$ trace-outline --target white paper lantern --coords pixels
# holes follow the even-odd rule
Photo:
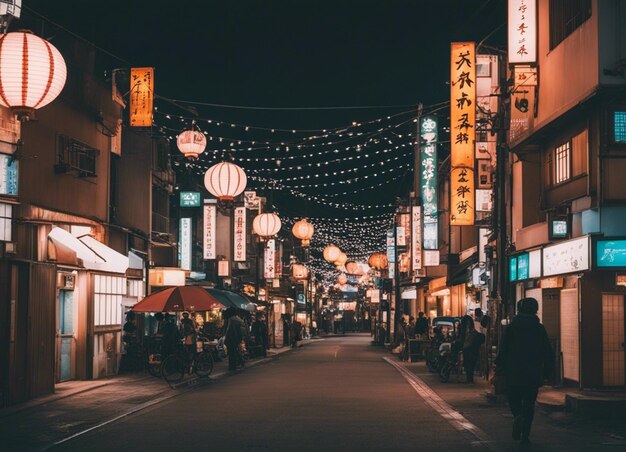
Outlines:
[[[340,249],[337,247],[333,245],[329,245],[324,249],[323,254],[324,259],[329,262],[335,262],[336,259],[342,254]]]
[[[12,112],[22,119],[28,118],[33,111],[50,103],[59,95],[65,84],[67,72],[65,61],[59,51],[47,41],[27,31],[19,31],[5,34],[0,36],[0,104],[10,108]]]
[[[305,219],[302,219],[294,224],[292,231],[294,236],[302,241],[302,246],[306,247],[310,245],[310,240],[314,233],[314,226]]]
[[[246,189],[247,181],[247,177],[242,168],[237,165],[227,162],[221,162],[209,168],[205,174],[204,183],[207,190],[216,197],[221,200],[232,200]]]
[[[337,281],[340,285],[345,285],[347,282],[347,276],[343,273],[338,276]]]
[[[347,255],[344,253],[340,253],[338,257],[336,258],[334,262],[336,266],[344,266],[348,259]]]
[[[255,217],[253,221],[253,232],[263,238],[271,237],[275,235],[280,231],[281,227],[281,221],[279,217],[274,213],[263,213]]]
[[[207,143],[205,135],[201,132],[196,130],[186,130],[177,136],[177,146],[183,155],[190,160],[195,160],[204,152]]]

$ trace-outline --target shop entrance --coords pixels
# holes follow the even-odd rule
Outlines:
[[[625,371],[625,358],[624,339],[625,321],[624,312],[625,308],[624,303],[624,295],[618,294],[602,294],[602,334],[603,356],[603,386],[622,386],[626,385]]]
[[[74,291],[70,290],[59,290],[59,302],[58,323],[59,327],[57,337],[58,356],[57,369],[58,381],[65,381],[74,378],[73,365],[74,331]]]

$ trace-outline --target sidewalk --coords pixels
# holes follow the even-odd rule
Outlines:
[[[293,349],[289,347],[269,350],[266,358],[250,359],[243,370],[229,373],[227,360],[217,361],[209,378],[199,380],[195,375],[188,377],[180,383],[172,387],[162,378],[153,377],[146,373],[124,374],[105,379],[89,381],[74,381],[58,384],[55,393],[0,410],[0,436],[3,450],[14,451],[24,451],[45,450],[55,444],[94,428],[101,426],[155,405],[201,386],[208,385],[225,377],[234,376],[253,367],[270,362]],[[300,343],[305,346],[311,340],[305,340]]]

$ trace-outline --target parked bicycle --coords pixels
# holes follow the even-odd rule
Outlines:
[[[174,354],[170,355],[163,360],[161,366],[162,375],[168,383],[174,383],[179,382],[187,375],[193,373],[202,378],[209,376],[213,369],[214,363],[211,351],[205,350],[202,342],[198,342],[198,346],[195,353],[190,353],[181,343],[177,348]]]

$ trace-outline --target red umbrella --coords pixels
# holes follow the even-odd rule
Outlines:
[[[224,307],[216,298],[203,288],[198,286],[180,286],[159,291],[148,296],[134,306],[132,310],[138,312],[159,312],[182,311],[203,311]]]

